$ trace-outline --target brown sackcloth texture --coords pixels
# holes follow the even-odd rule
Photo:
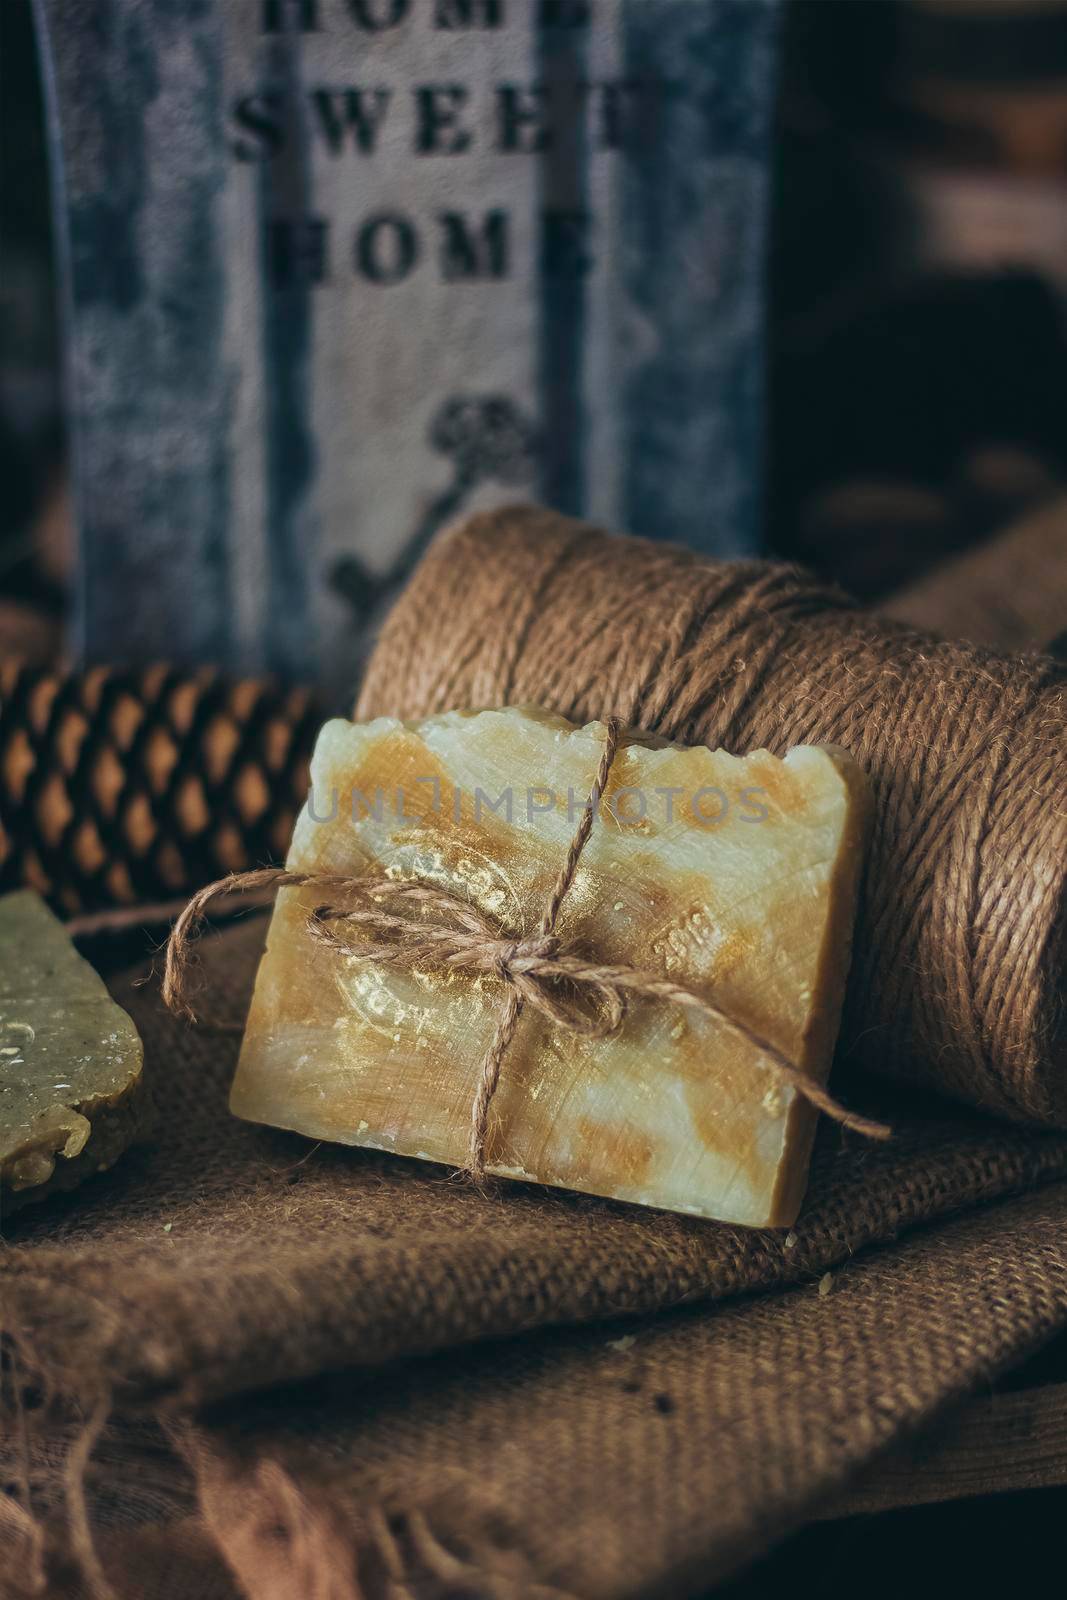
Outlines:
[[[1003,650],[1043,650],[1067,636],[1067,498],[1060,498],[1029,514],[992,539],[944,563],[891,596],[883,607],[885,614],[919,628]]]
[[[1039,655],[1008,657],[922,635],[868,613],[789,567],[764,562],[715,563],[687,551],[609,534],[551,512],[519,507],[473,516],[435,541],[389,617],[369,664],[355,715],[415,717],[450,708],[535,702],[579,721],[610,716],[681,742],[780,753],[801,742],[834,742],[854,753],[870,775],[875,795],[875,818],[843,1026],[845,1054],[1008,1116],[1067,1125],[1067,665]]]
[[[0,1594],[51,1573],[51,1594],[75,1594],[76,1564],[137,1600],[187,1592],[276,1600],[567,1595],[586,1597],[694,1593],[783,1534],[885,1445],[1067,1323],[1067,1138],[893,1097],[895,1139],[878,1146],[824,1125],[802,1218],[792,1233],[744,1230],[513,1184],[482,1195],[436,1168],[245,1125],[225,1113],[237,1036],[190,1027],[164,1011],[155,985],[119,980],[114,991],[141,1028],[159,1118],[156,1141],[80,1191],[10,1219],[0,1260],[0,1320],[9,1344],[8,1386],[29,1399],[5,1437]],[[204,1009],[241,1018],[266,922],[259,916],[204,943]]]
[[[80,1190],[7,1221],[1,1253],[0,1595],[90,1600],[620,1600],[700,1595],[812,1516],[885,1448],[1067,1326],[1067,1135],[1003,1124],[868,1081],[856,1105],[894,1122],[894,1140],[879,1146],[824,1124],[802,1217],[790,1234],[742,1230],[514,1184],[481,1195],[437,1169],[240,1124],[225,1111],[237,1036],[187,1028],[131,977],[113,985],[145,1036],[147,1078],[158,1108],[156,1140]],[[647,726],[771,727],[763,743],[795,742],[803,717],[840,702],[839,679],[817,674],[799,690],[796,664],[809,616],[844,677],[881,659],[883,626],[770,568],[720,569],[658,550],[659,577],[621,574],[634,606],[609,625],[591,600],[603,537],[563,524],[590,560],[574,569],[560,547],[539,577],[527,540],[479,523],[483,615],[471,605],[472,569],[459,566],[405,644],[406,599],[386,636],[405,692],[449,692],[432,657],[459,637],[436,609],[450,606],[463,641],[447,662],[455,703],[489,703],[500,694],[502,647],[507,695],[585,706],[591,716],[631,703]],[[1048,906],[1032,885],[1048,841],[1033,810],[1012,811],[1031,742],[1060,749],[1059,682],[1042,662],[1023,670],[977,653],[936,655],[904,633],[907,649],[856,689],[855,726],[897,829],[875,862],[903,883],[911,920],[897,951],[931,969],[902,976],[900,1043],[931,1027],[949,967],[920,923],[975,912],[954,958],[990,949],[990,909],[1016,916],[1000,973],[1045,970],[1024,936]],[[266,925],[261,916],[204,943],[203,1011],[241,1021]],[[970,899],[935,852],[933,885],[949,893],[949,909],[913,880],[930,840],[980,851]],[[935,754],[888,761],[905,712],[954,757],[953,780],[938,792]],[[749,665],[708,685],[699,654],[720,625],[723,646]],[[1047,988],[1033,999],[1023,1098],[1040,1077],[1039,1019],[1050,1011]],[[990,726],[978,674],[995,683],[1013,738]],[[871,911],[889,888],[873,877],[860,939],[886,940]],[[940,693],[920,692],[928,659],[954,665]],[[520,580],[513,597],[484,588],[501,559]],[[615,633],[583,668],[573,640]],[[758,586],[747,621],[732,610],[750,579]],[[775,694],[783,727],[751,706]],[[989,1025],[990,1062],[1011,1034]],[[833,630],[846,622],[856,635],[854,656]],[[384,695],[379,651],[368,693]],[[1024,888],[1010,882],[1009,863],[1022,860]],[[911,854],[899,847],[918,816]]]

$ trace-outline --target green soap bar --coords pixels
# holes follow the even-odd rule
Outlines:
[[[0,1211],[5,1213],[56,1189],[70,1189],[84,1178],[111,1165],[135,1137],[142,1123],[142,1044],[131,1018],[112,1000],[101,978],[74,948],[61,923],[33,891],[19,891],[0,898]]]

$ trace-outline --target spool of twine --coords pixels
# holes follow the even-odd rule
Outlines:
[[[1067,1125],[1067,667],[1043,656],[1010,657],[931,638],[875,616],[789,566],[759,562],[716,562],[682,550],[609,534],[546,510],[511,508],[474,516],[437,538],[393,610],[369,662],[355,716],[419,717],[450,708],[537,703],[579,722],[609,717],[682,743],[782,753],[797,743],[836,743],[857,756],[871,777],[877,805],[842,1032],[844,1056],[1017,1119]]]

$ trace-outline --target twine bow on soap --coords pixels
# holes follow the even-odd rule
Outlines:
[[[748,1041],[780,1081],[843,1126],[877,1139],[889,1137],[888,1127],[847,1110],[770,1041],[698,991],[653,970],[591,962],[555,934],[556,922],[586,846],[618,748],[620,722],[607,720],[605,744],[598,770],[574,835],[534,936],[512,936],[498,919],[464,899],[425,880],[398,880],[382,875],[351,876],[273,868],[231,874],[196,893],[177,920],[167,945],[162,995],[170,1010],[196,1020],[185,993],[190,944],[213,898],[228,893],[282,887],[315,887],[358,903],[316,907],[308,916],[307,931],[315,941],[350,958],[407,968],[432,967],[496,974],[505,984],[504,1002],[491,1043],[483,1056],[472,1106],[467,1172],[479,1185],[485,1178],[490,1109],[522,1010],[528,1007],[567,1031],[595,1038],[609,1036],[621,1027],[629,996],[661,1000],[701,1012]],[[352,945],[339,930],[349,925],[361,929],[370,939]]]

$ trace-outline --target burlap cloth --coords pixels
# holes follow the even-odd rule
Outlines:
[[[893,1089],[846,1084],[849,1104],[893,1120],[893,1142],[878,1146],[824,1125],[800,1222],[790,1234],[745,1231],[512,1184],[484,1196],[430,1166],[324,1145],[236,1122],[225,1108],[238,1037],[189,1027],[164,1012],[148,964],[113,985],[141,1029],[157,1118],[154,1140],[78,1191],[10,1219],[1,1249],[0,1595],[171,1600],[592,1600],[704,1594],[820,1510],[883,1451],[1067,1325],[1067,1134],[1030,1132]],[[242,1020],[266,921],[259,916],[207,942],[204,1009]],[[465,646],[448,685],[421,629],[406,629],[407,689],[431,677],[449,704],[473,669]],[[560,639],[542,653],[558,699],[587,692],[560,663]],[[482,633],[503,639],[507,662],[532,633],[497,617]],[[479,666],[469,692],[491,697],[496,680]],[[600,674],[614,694],[619,673],[609,662]]]
[[[10,1426],[3,1449],[7,1495],[0,1497],[1,1592],[275,1600],[355,1600],[359,1597],[607,1597],[700,1594],[795,1527],[882,1449],[1067,1324],[1067,1135],[1026,1131],[894,1096],[895,1140],[879,1147],[824,1126],[802,1219],[792,1234],[752,1232],[511,1184],[485,1198],[434,1167],[301,1140],[230,1119],[225,1102],[237,1037],[188,1027],[162,1011],[156,985],[114,984],[142,1031],[159,1120],[155,1141],[76,1193],[11,1219],[0,1264]],[[240,1018],[266,923],[260,916],[208,941],[205,1000]]]

